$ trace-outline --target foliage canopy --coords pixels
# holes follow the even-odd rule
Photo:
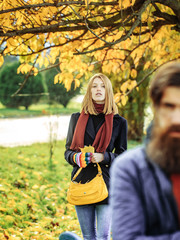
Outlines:
[[[155,68],[166,61],[179,58],[180,54],[179,51],[180,43],[179,39],[180,25],[180,0],[113,0],[106,0],[102,1],[94,0],[77,1],[47,0],[0,0],[0,42],[1,46],[0,59],[1,65],[3,62],[3,56],[10,54],[10,55],[19,56],[22,64],[21,69],[21,73],[33,72],[37,72],[37,64],[41,67],[48,67],[55,64],[57,58],[59,58],[61,73],[56,75],[55,82],[62,81],[69,90],[73,79],[75,82],[75,86],[79,86],[79,79],[89,71],[92,71],[96,63],[101,64],[101,70],[106,73],[112,73],[116,74],[122,71],[134,69],[132,74],[136,74],[135,67],[147,47],[152,49],[153,54],[151,62],[146,63],[146,69],[153,63]],[[134,60],[135,66],[129,66],[126,60],[130,55]],[[85,53],[88,57],[88,61],[82,61],[82,57]],[[79,75],[73,75],[78,69]],[[129,71],[126,75],[128,77]]]
[[[141,133],[136,129],[142,129],[143,123],[142,114],[148,98],[147,93],[149,76],[160,66],[168,61],[180,59],[180,0],[106,0],[102,1],[98,0],[70,0],[0,0],[0,64],[3,64],[3,60],[4,56],[9,55],[18,56],[22,65],[18,69],[21,73],[29,75],[58,66],[61,70],[56,75],[54,79],[54,83],[63,83],[69,91],[71,88],[71,83],[74,82],[75,88],[80,86],[81,79],[89,79],[90,75],[100,71],[109,76],[112,81],[115,92],[115,99],[122,114],[126,116],[132,133],[134,128],[136,134],[140,137]]]

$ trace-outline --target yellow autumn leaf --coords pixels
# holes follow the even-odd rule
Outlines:
[[[65,87],[67,90],[68,92],[71,88],[71,86],[73,79],[73,74],[69,72],[64,72],[63,74],[63,71],[60,75],[60,82],[63,82]]]
[[[153,26],[152,25],[151,19],[149,17],[147,23],[150,30],[152,30]]]
[[[84,148],[80,148],[81,152],[84,153],[89,152],[94,153],[94,147],[89,145],[90,146],[85,146]]]
[[[23,22],[25,14],[24,16],[24,13],[23,15],[24,11],[22,12],[18,11],[16,13],[17,22],[16,23],[17,26],[21,26]]]
[[[120,96],[121,94],[120,93],[116,93],[114,96],[114,100],[116,104],[117,103],[120,101]]]
[[[103,65],[102,69],[103,71],[104,72],[110,74],[111,72],[111,68],[110,64],[106,64],[108,65]]]
[[[31,71],[32,71],[33,74],[36,75],[38,74],[38,69],[34,67],[33,67],[29,64],[22,64],[18,67],[17,71],[18,75],[20,73],[25,74]]]
[[[80,73],[76,75],[76,78],[79,79],[84,75]]]
[[[37,68],[33,67],[33,74],[35,77],[38,73],[39,72]]]
[[[127,81],[123,83],[120,88],[123,93],[125,93],[127,91],[128,87],[128,82]]]
[[[32,188],[33,190],[38,189],[39,189],[39,186],[36,184],[32,186]]]
[[[42,55],[40,55],[37,60],[37,64],[39,64],[40,69],[42,67],[44,62],[44,57],[43,59]]]
[[[44,66],[47,67],[48,67],[49,63],[49,61],[47,57],[44,59]]]
[[[88,71],[91,71],[89,72],[93,71],[94,67],[93,63],[92,66],[91,64],[88,68]]]
[[[123,7],[121,8],[126,8],[130,6],[131,4],[131,0],[119,0],[119,6],[120,8]]]
[[[144,66],[144,70],[149,68],[151,64],[151,62],[149,61],[147,61]]]
[[[31,34],[24,34],[23,37],[23,39],[29,39],[33,37],[35,35]]]
[[[17,71],[18,75],[20,72],[24,74],[25,73],[29,72],[31,70],[32,66],[28,64],[22,64],[18,67]]]
[[[13,235],[11,238],[11,235],[9,239],[8,237],[8,240],[21,240],[23,238],[19,237]]]
[[[0,212],[7,212],[8,209],[4,208],[5,207],[0,207]],[[0,190],[1,192],[1,188]]]
[[[137,76],[137,71],[134,69],[132,69],[131,72],[131,76],[132,78],[136,78]]]
[[[4,61],[4,60],[3,56],[0,56],[0,67],[3,65]]]
[[[6,239],[9,239],[10,237],[10,236],[7,230],[4,230],[3,232]]]
[[[80,82],[79,79],[74,79],[75,87],[74,86],[75,89],[80,86]]]
[[[5,31],[5,33],[9,30],[9,26],[11,26],[11,24],[10,15],[8,14],[7,13],[7,17],[2,20],[4,21],[1,21],[1,27],[4,33]],[[9,15],[9,19],[8,17]]]
[[[127,97],[123,95],[122,97],[121,95],[121,101],[120,101],[123,106],[125,106],[128,98]]]
[[[7,46],[17,47],[16,46],[18,45],[18,41],[14,38],[9,38],[7,41]]]
[[[88,6],[88,4],[89,4],[91,0],[85,0],[85,5]]]
[[[129,83],[129,89],[131,89],[135,87],[136,87],[137,83],[136,80],[132,81],[131,79],[128,83]]]
[[[43,232],[44,231],[42,227],[40,226],[32,226],[34,227],[30,227],[30,231],[39,232]]]
[[[34,18],[34,25],[37,26],[41,26],[42,22],[42,20],[40,14],[37,14]]]
[[[20,44],[22,45],[18,46],[18,48],[16,48],[17,53],[20,52],[27,52],[28,50],[28,46],[24,44]]]
[[[54,84],[56,84],[60,82],[60,75],[62,74],[58,73],[54,78]]]

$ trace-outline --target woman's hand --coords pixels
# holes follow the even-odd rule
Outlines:
[[[73,156],[73,160],[78,166],[83,168],[87,167],[87,166],[91,161],[92,157],[92,153],[88,152],[84,153],[80,152],[79,153],[75,153]]]
[[[91,160],[92,163],[98,163],[103,161],[104,159],[104,154],[102,153],[93,153]]]

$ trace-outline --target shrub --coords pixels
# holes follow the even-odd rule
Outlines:
[[[75,90],[74,87],[74,82],[72,82],[71,88],[68,92],[64,85],[65,84],[61,83],[54,84],[54,78],[57,73],[57,69],[47,70],[45,77],[48,90],[49,94],[50,103],[54,102],[54,101],[59,103],[66,107],[70,100],[80,92],[80,87],[77,87]]]
[[[27,96],[19,96],[11,97],[11,95],[15,93],[23,82],[24,80],[24,75],[20,74],[17,74],[17,69],[20,65],[19,62],[15,62],[12,64],[5,65],[0,74],[0,87],[1,85],[0,92],[0,100],[4,106],[14,108],[18,108],[19,106],[23,106],[27,109],[29,108],[28,107],[34,103],[38,102],[41,96],[39,93],[43,93],[44,92],[44,88],[42,80],[42,76],[40,73],[36,76],[30,76],[27,81],[26,83],[19,93],[20,94],[27,94]]]

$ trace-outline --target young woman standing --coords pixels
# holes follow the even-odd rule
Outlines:
[[[114,101],[113,94],[112,85],[108,77],[101,73],[97,73],[91,78],[88,84],[87,90],[82,103],[82,109],[81,113],[74,113],[71,117],[66,142],[65,158],[69,164],[73,165],[72,178],[79,168],[83,166],[84,168],[78,176],[76,181],[81,181],[82,184],[93,179],[97,174],[97,164],[98,162],[102,170],[103,177],[108,189],[109,189],[109,170],[112,163],[116,156],[117,156],[127,149],[127,121],[118,114],[117,107]],[[108,200],[108,197],[104,200],[93,204],[75,206],[83,237],[84,240],[110,240],[111,216]],[[95,152],[88,155],[88,157],[83,158],[80,148],[91,145],[95,148]]]

